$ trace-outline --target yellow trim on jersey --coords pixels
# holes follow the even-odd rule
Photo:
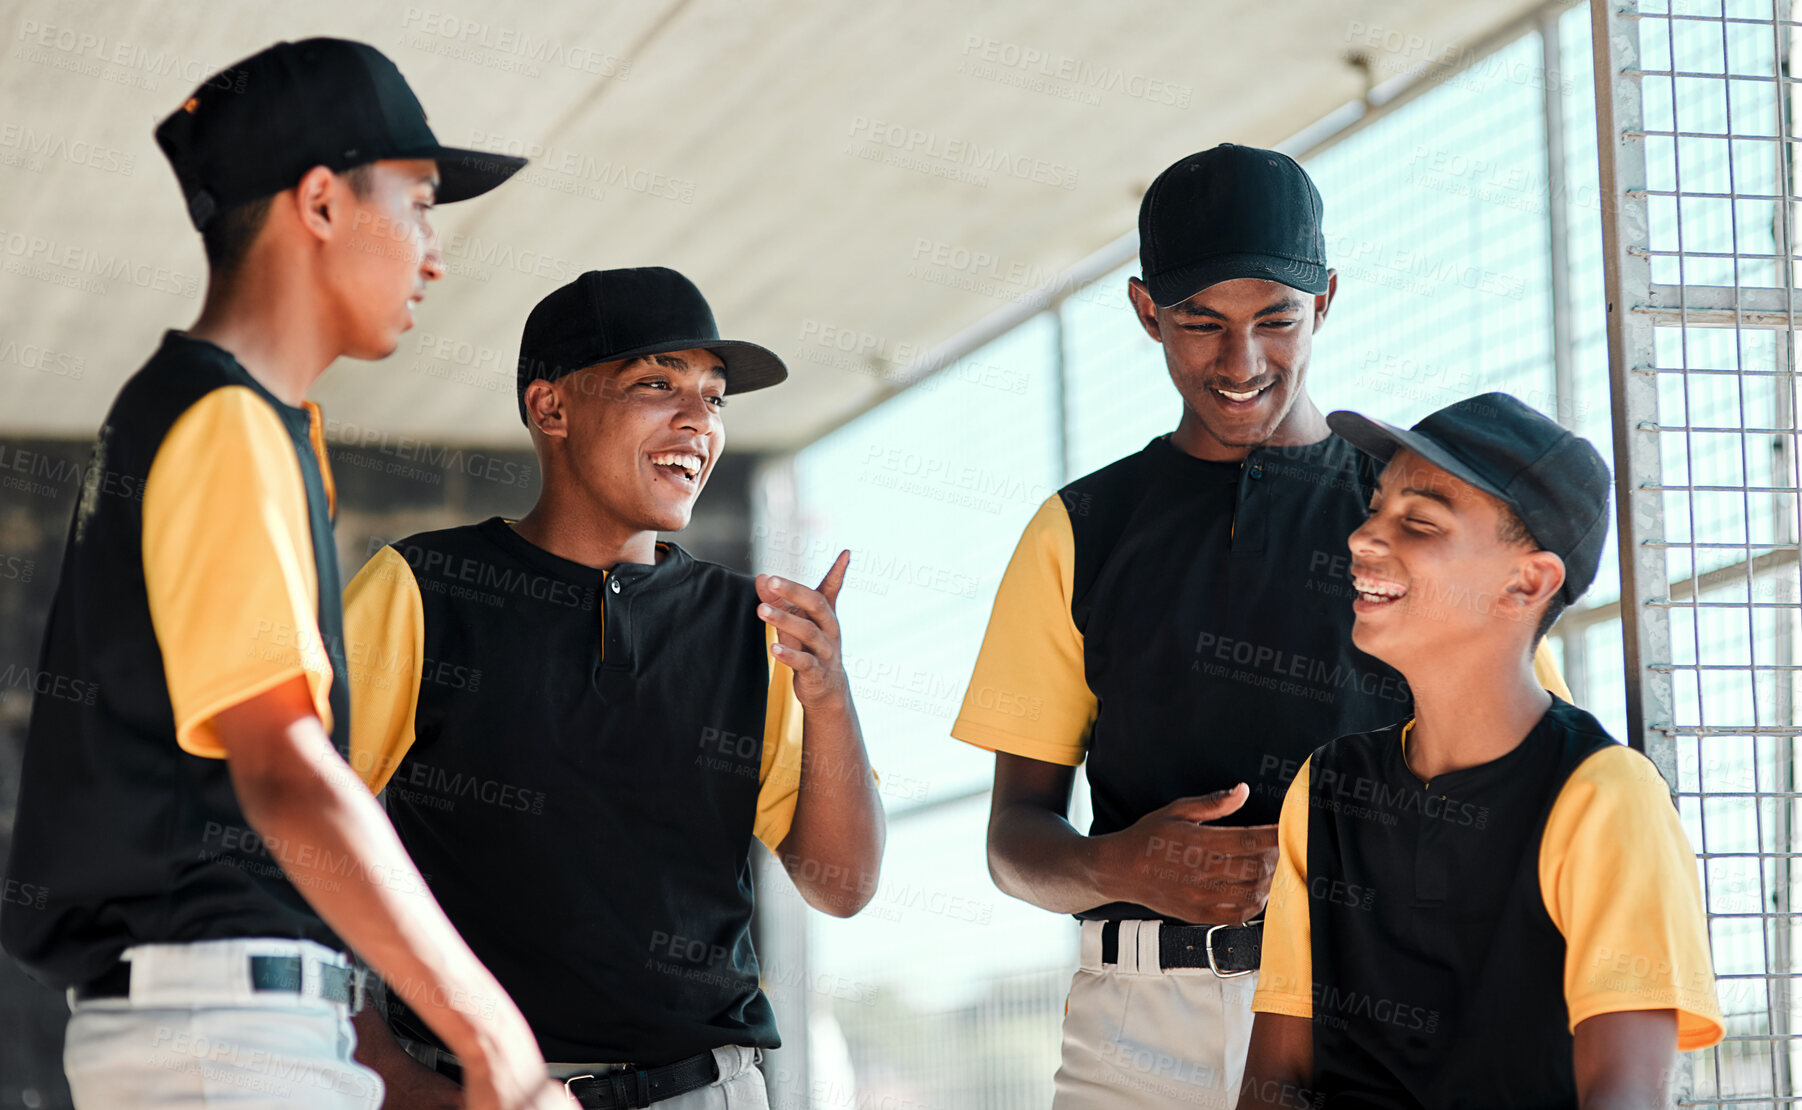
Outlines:
[[[1071,767],[1082,762],[1098,705],[1085,676],[1082,637],[1071,616],[1075,554],[1072,526],[1061,498],[1053,494],[1040,507],[1026,527],[1000,583],[987,629],[960,712],[951,730],[952,736],[975,746]]]
[[[158,447],[145,483],[141,556],[151,619],[161,654],[180,748],[198,757],[223,758],[226,754],[212,727],[216,715],[304,674],[317,715],[328,733],[333,724],[329,698],[333,670],[318,627],[318,587],[305,489],[294,440],[271,405],[247,386],[226,386],[207,393],[176,420]]]
[[[329,454],[325,438],[323,413],[319,405],[311,401],[302,401],[309,416],[309,440],[320,465],[320,473],[327,500],[328,516],[335,520],[336,510],[336,498],[335,481],[329,463]]]
[[[768,658],[770,673],[754,835],[774,854],[790,831],[799,795],[803,760],[804,712],[793,691],[794,671],[786,665],[778,666],[773,655]],[[766,648],[777,641],[775,627],[766,623]]]
[[[344,593],[344,636],[351,709],[350,764],[373,792],[379,793],[414,744],[417,703],[424,666],[424,613],[419,587],[407,560],[393,547],[384,546],[363,566]]]

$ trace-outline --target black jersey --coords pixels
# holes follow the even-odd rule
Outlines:
[[[1046,502],[1025,533],[1003,580],[975,672],[953,735],[980,746],[1052,762],[1086,765],[1094,802],[1093,834],[1113,833],[1177,798],[1250,784],[1250,798],[1225,824],[1273,824],[1295,765],[1327,738],[1396,721],[1409,713],[1410,693],[1397,671],[1352,646],[1348,537],[1364,520],[1376,473],[1375,463],[1335,435],[1312,445],[1255,449],[1239,462],[1193,458],[1160,436],[1139,452],[1071,483]],[[1151,918],[1149,909],[1121,903],[1093,908],[1084,917]]]
[[[1420,780],[1406,764],[1407,725],[1337,738],[1309,757],[1284,804],[1255,1010],[1312,1020],[1314,1091],[1330,1108],[1576,1108],[1572,1031],[1584,1020],[1619,1011],[1676,1009],[1680,1049],[1704,1048],[1722,1036],[1696,862],[1664,782],[1646,757],[1614,742],[1590,714],[1557,699],[1515,748],[1495,760]]]
[[[298,675],[307,678],[317,713],[347,751],[349,714],[342,656],[338,568],[332,534],[332,487],[317,406],[294,408],[272,397],[226,350],[172,331],[157,352],[123,387],[100,430],[71,527],[41,655],[40,672],[53,679],[33,703],[7,881],[32,897],[5,899],[0,925],[4,946],[40,980],[58,989],[83,984],[105,972],[128,945],[246,937],[306,938],[342,947],[281,871],[281,844],[271,849],[247,826],[211,723],[216,714]]]
[[[800,714],[787,667],[773,667],[752,578],[660,542],[657,562],[592,569],[538,548],[498,519],[410,537],[381,550],[354,579],[345,602],[355,705],[352,763],[383,796],[396,829],[452,922],[517,1002],[549,1060],[657,1064],[729,1044],[774,1047],[779,1042],[751,941],[751,849],[758,838],[773,849],[785,836],[798,788]],[[406,1033],[430,1043],[430,1032],[402,1015]]]

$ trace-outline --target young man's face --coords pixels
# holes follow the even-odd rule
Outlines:
[[[1167,368],[1187,408],[1207,435],[1224,447],[1251,448],[1270,440],[1304,390],[1312,336],[1324,320],[1335,286],[1317,297],[1273,281],[1251,278],[1232,279],[1212,285],[1171,308],[1156,307],[1143,283],[1135,277],[1128,283],[1134,307],[1148,333],[1163,346]]]
[[[725,367],[719,355],[707,350],[695,349],[594,366],[551,383],[561,400],[571,475],[589,499],[625,528],[634,531],[676,531],[688,525],[694,504],[724,446]]]
[[[348,215],[344,234],[332,238],[326,253],[328,279],[343,336],[344,354],[361,359],[381,359],[396,350],[403,332],[413,327],[413,304],[424,298],[426,284],[443,276],[436,235],[429,222],[438,176],[436,164],[429,160],[390,160],[369,164],[365,193],[359,197],[342,174],[334,185],[342,211]]]
[[[1556,576],[1552,589],[1562,582],[1562,566],[1554,555],[1502,539],[1507,510],[1499,500],[1408,451],[1398,451],[1381,474],[1368,520],[1349,537],[1355,591],[1353,641],[1357,647],[1407,673],[1412,666],[1430,666],[1449,649],[1462,649],[1476,638],[1515,637],[1530,645],[1543,606],[1543,577],[1551,560]]]

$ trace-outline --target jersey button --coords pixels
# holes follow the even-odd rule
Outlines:
[[[618,578],[610,579],[610,588],[612,592],[616,594],[620,593],[621,587]]]

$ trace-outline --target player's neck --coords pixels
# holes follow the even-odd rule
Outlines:
[[[625,525],[584,498],[561,495],[554,482],[547,481],[536,505],[513,526],[515,531],[530,543],[563,559],[596,569],[610,569],[621,563],[653,564],[657,561],[656,543],[659,533]]]
[[[1309,445],[1325,440],[1331,433],[1324,417],[1304,390],[1266,440],[1255,444],[1229,444],[1217,439],[1186,404],[1177,428],[1168,436],[1171,445],[1194,457],[1208,461],[1238,462],[1259,448]]]
[[[211,280],[201,315],[186,333],[227,350],[269,392],[288,405],[300,407],[311,387],[341,352],[338,330],[329,318],[316,283],[293,267],[254,264],[249,259],[229,286]]]
[[[1536,679],[1530,654],[1511,649],[1503,653],[1467,650],[1403,672],[1415,700],[1415,723],[1407,742],[1407,766],[1418,777],[1427,782],[1442,774],[1487,763],[1506,755],[1519,745],[1551,704],[1550,696]]]

